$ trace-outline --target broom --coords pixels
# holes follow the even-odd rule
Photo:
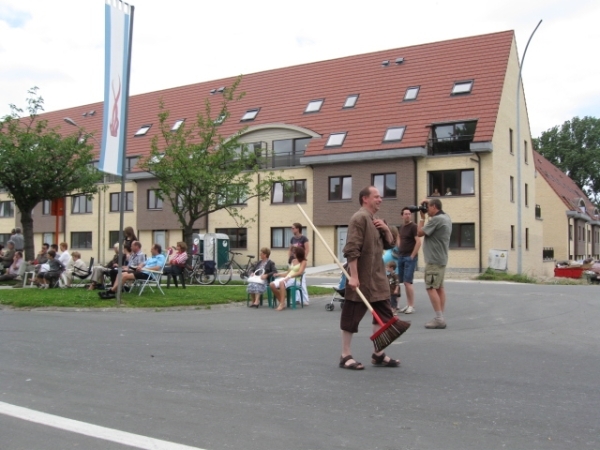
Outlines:
[[[399,337],[410,327],[411,323],[403,321],[394,316],[385,324],[373,309],[371,305],[361,292],[359,288],[356,288],[356,291],[381,328],[370,337],[374,345],[376,353],[381,351],[391,344],[393,341]],[[301,206],[296,204],[308,222],[323,244],[347,278],[350,278],[350,276],[328,245],[323,237],[307,215]]]

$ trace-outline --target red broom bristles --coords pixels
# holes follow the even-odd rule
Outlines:
[[[394,316],[369,338],[373,341],[376,353],[382,351],[405,332],[410,327],[411,323],[403,321]],[[376,316],[376,320],[381,323],[379,318],[374,311],[373,314]]]

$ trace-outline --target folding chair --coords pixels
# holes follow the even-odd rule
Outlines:
[[[87,272],[76,268],[73,269],[72,274],[71,287],[79,287],[83,285],[85,281],[91,277],[93,269],[94,259],[95,258],[91,257]]]
[[[139,289],[139,294],[140,296],[147,285],[153,293],[154,291],[153,286],[155,286],[164,295],[165,295],[160,285],[163,273],[164,267],[166,264],[166,257],[160,269],[156,270],[148,270],[146,269],[142,272],[149,274],[148,278],[144,279],[135,279],[135,280],[130,290],[130,293],[134,291],[137,286]]]

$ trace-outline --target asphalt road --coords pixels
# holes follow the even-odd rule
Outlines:
[[[340,351],[339,310],[325,312],[326,298],[315,298],[307,309],[276,312],[263,307],[257,310],[239,306],[215,307],[209,310],[155,311],[28,311],[0,310],[0,412],[0,449],[114,449],[137,448],[40,424],[6,413],[13,406],[106,428],[108,436],[119,431],[207,450],[247,449],[600,449],[600,357],[598,286],[546,286],[449,281],[448,285],[447,330],[425,330],[422,325],[433,316],[421,283],[417,285],[417,309],[411,329],[388,349],[388,354],[403,360],[400,369],[377,368],[370,365],[369,321],[366,317],[352,347],[355,357],[367,365],[365,371],[355,372],[337,368]],[[178,448],[161,443],[144,448]]]

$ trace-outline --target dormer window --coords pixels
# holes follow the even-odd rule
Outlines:
[[[251,121],[255,119],[258,114],[260,110],[260,108],[254,108],[256,109],[251,109],[246,111],[246,112],[240,120],[241,121]]]
[[[419,92],[420,86],[415,86],[417,87],[411,87],[407,88],[403,101],[409,101],[416,100]]]
[[[354,94],[348,96],[343,106],[344,109],[349,108],[354,108],[357,102],[359,95],[360,94]]]
[[[316,100],[311,100],[308,104],[304,112],[307,113],[312,113],[319,112],[323,104],[324,100],[325,99],[320,99]]]
[[[138,137],[146,135],[150,128],[151,128],[152,124],[147,124],[149,125],[143,125],[134,135],[134,137]]]
[[[405,130],[404,126],[400,127],[392,127],[388,128],[386,132],[384,137],[383,142],[397,142],[401,141]]]
[[[345,132],[341,132],[343,133],[336,133],[330,134],[330,135],[326,144],[325,147],[340,147],[342,146],[345,139],[347,133]]]
[[[465,81],[455,82],[451,93],[453,95],[467,94],[471,93],[474,81],[472,80],[467,80],[469,81]]]

